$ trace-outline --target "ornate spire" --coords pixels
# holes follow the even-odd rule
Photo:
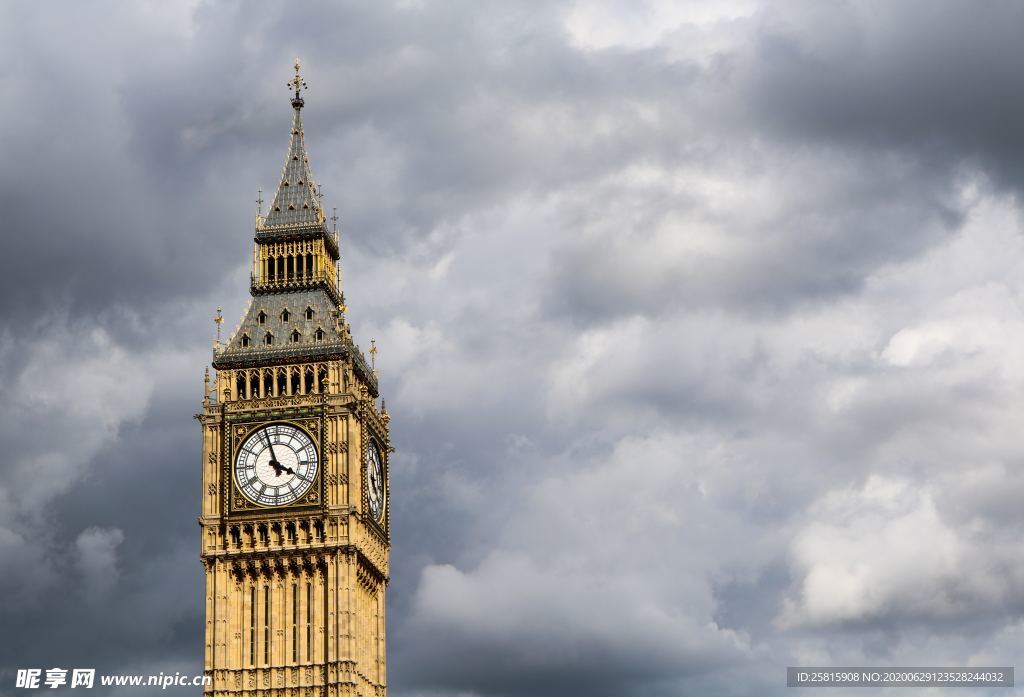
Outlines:
[[[260,225],[260,229],[290,227],[306,227],[324,224],[324,217],[314,184],[305,149],[301,110],[305,103],[300,92],[307,87],[301,75],[301,63],[297,58],[295,64],[295,75],[288,83],[288,88],[295,91],[291,101],[294,111],[290,144],[280,183],[267,216]]]
[[[301,109],[304,105],[304,101],[301,97],[300,90],[308,88],[305,82],[301,75],[301,61],[297,57],[294,64],[295,75],[286,86],[295,90],[294,98],[292,100],[292,105],[296,110]]]

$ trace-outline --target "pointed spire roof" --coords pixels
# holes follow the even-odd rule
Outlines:
[[[295,64],[295,76],[288,84],[296,91],[291,102],[294,112],[290,143],[287,157],[277,191],[269,211],[259,228],[308,227],[324,224],[324,215],[319,202],[305,149],[301,109],[305,105],[300,92],[307,86],[300,74],[301,62],[297,58]]]

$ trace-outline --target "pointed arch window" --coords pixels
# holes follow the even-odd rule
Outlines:
[[[307,307],[305,311],[305,319],[308,320],[312,320],[314,315],[314,311],[311,307]]]
[[[271,605],[271,589],[270,585],[264,585],[264,603],[263,618],[264,622],[263,643],[263,663],[269,665],[270,661],[271,639],[271,615],[270,611]]]
[[[282,311],[281,316],[281,320],[286,323],[290,321],[290,313],[288,309],[287,308]]]
[[[273,344],[273,337],[272,333],[268,332],[267,332],[264,338],[264,344],[269,346]]]
[[[250,658],[250,665],[255,665],[256,643],[256,615],[257,611],[256,600],[256,590],[254,585],[250,589],[250,616],[249,620],[250,644],[249,648]]]
[[[261,310],[257,317],[258,323],[258,324],[262,325],[266,323],[267,316],[265,312]]]
[[[305,645],[306,651],[306,658],[307,662],[312,660],[312,637],[313,601],[312,582],[306,581],[306,641]]]
[[[298,663],[298,586],[297,582],[292,582],[292,604],[291,616],[292,622],[292,634],[291,638],[292,656],[292,663]]]
[[[250,344],[250,338],[247,334],[243,333],[240,343],[242,347],[248,347]]]
[[[299,343],[301,337],[300,333],[296,330],[292,330],[294,331],[291,334],[291,339],[292,343]]]
[[[316,342],[322,342],[324,338],[324,332],[322,328],[318,328],[315,332],[314,337]]]

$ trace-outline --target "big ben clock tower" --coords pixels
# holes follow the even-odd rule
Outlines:
[[[203,482],[201,516],[201,555],[206,578],[205,672],[212,680],[206,694],[243,696],[386,696],[385,603],[390,543],[388,483],[389,417],[379,398],[376,375],[352,339],[339,282],[337,233],[329,229],[306,155],[301,114],[304,84],[296,61],[290,145],[278,188],[266,216],[257,214],[250,303],[241,322],[225,343],[215,344],[213,362],[216,373],[198,416],[203,432]]]

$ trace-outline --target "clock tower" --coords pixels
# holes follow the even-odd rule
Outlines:
[[[205,671],[212,681],[205,693],[220,696],[386,696],[385,603],[390,547],[389,452],[389,415],[379,398],[376,374],[352,339],[340,283],[338,234],[328,226],[305,150],[302,116],[304,83],[297,60],[291,82],[293,115],[289,148],[278,188],[266,214],[257,213],[249,305],[239,325],[223,344],[218,337],[213,354],[214,379],[208,378],[200,421],[202,429],[201,557],[206,576]]]

